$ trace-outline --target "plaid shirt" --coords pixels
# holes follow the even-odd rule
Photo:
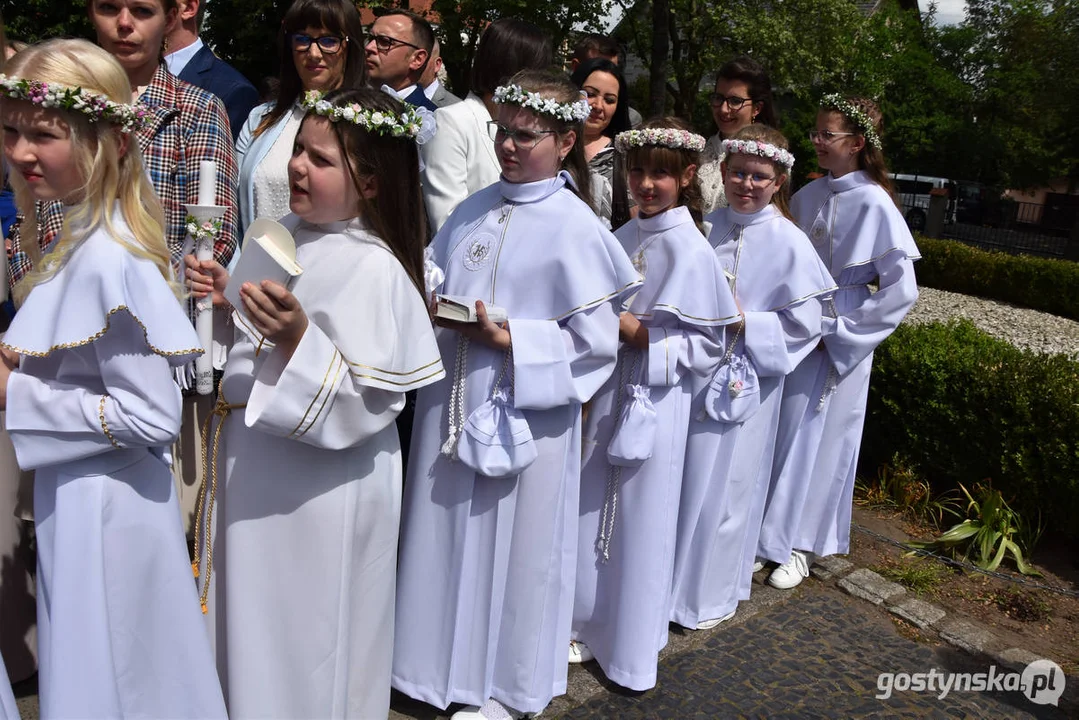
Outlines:
[[[139,100],[150,112],[149,122],[136,135],[146,169],[165,211],[167,244],[175,262],[179,262],[186,236],[184,204],[197,204],[199,163],[202,159],[217,162],[217,204],[227,208],[222,230],[215,242],[215,259],[223,265],[228,265],[237,245],[237,171],[227,115],[221,102],[217,97],[171,75],[162,63]],[[39,224],[39,243],[43,253],[63,226],[63,204],[57,201],[37,204]],[[10,230],[12,254],[9,264],[9,276],[12,286],[31,269],[30,257],[20,246],[19,220]]]

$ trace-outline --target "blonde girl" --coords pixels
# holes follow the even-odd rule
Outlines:
[[[777,458],[760,543],[760,556],[781,564],[769,575],[768,583],[783,590],[794,587],[807,577],[813,557],[848,552],[852,496],[874,348],[891,334],[916,301],[918,291],[912,263],[921,256],[895,202],[882,149],[883,121],[879,106],[867,98],[832,95],[824,96],[811,137],[819,165],[828,174],[808,184],[792,197],[792,211],[800,227],[805,231],[839,287],[822,320],[823,344],[794,371],[784,397]],[[879,285],[875,293],[868,288],[873,281]]]
[[[790,219],[783,190],[795,161],[782,134],[764,125],[748,125],[724,141],[723,175],[728,206],[705,216],[712,228],[708,238],[729,282],[741,314],[740,323],[727,331],[725,354],[694,387],[694,404],[687,446],[672,591],[671,620],[690,629],[709,629],[733,616],[740,601],[748,598],[755,550],[767,488],[785,377],[819,341],[821,306],[816,299],[834,286],[806,237]]]
[[[23,50],[8,66],[0,85],[4,148],[19,206],[33,223],[33,202],[60,201],[67,207],[59,238],[16,289],[23,305],[1,344],[0,399],[20,467],[36,470],[34,503],[38,556],[39,687],[42,717],[225,717],[205,627],[198,612],[174,485],[162,452],[180,430],[181,396],[173,380],[173,366],[189,361],[201,350],[171,281],[162,210],[147,179],[133,133],[146,118],[143,110],[130,104],[131,89],[123,69],[104,51],[82,40],[55,40]]]

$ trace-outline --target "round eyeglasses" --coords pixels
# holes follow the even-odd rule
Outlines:
[[[496,144],[500,144],[509,138],[518,149],[532,149],[548,135],[554,135],[558,133],[553,130],[542,130],[538,131],[525,129],[515,129],[507,128],[496,121],[492,120],[487,122],[488,134]]]
[[[752,98],[745,98],[737,96],[725,96],[719,93],[713,93],[710,97],[710,104],[717,109],[721,107],[726,103],[729,109],[733,112],[737,112],[748,102],[752,102]]]
[[[820,142],[829,144],[844,136],[853,136],[859,134],[852,132],[837,132],[826,130],[811,130],[808,134],[811,142]]]

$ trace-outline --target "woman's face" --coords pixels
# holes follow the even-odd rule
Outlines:
[[[98,44],[115,57],[130,75],[150,66],[156,66],[160,59],[165,35],[175,22],[178,10],[174,7],[166,13],[163,0],[91,0],[88,11],[96,31]]]
[[[600,135],[609,125],[618,106],[619,86],[617,78],[612,74],[601,71],[595,71],[590,74],[582,85],[582,89],[586,94],[591,111],[590,115],[585,122],[585,134],[591,138]]]
[[[721,136],[727,138],[751,123],[759,112],[763,103],[753,101],[748,84],[740,80],[730,80],[723,78],[718,78],[714,93],[711,99],[711,108],[714,119]]]
[[[304,90],[319,90],[325,92],[338,88],[343,80],[349,45],[340,33],[333,32],[323,27],[307,27],[302,32],[292,33],[288,39],[289,46],[292,50],[294,64]],[[318,41],[319,38],[338,38],[339,50],[333,52],[326,51]]]

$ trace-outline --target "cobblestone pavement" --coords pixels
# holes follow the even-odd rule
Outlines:
[[[658,687],[646,693],[632,693],[608,684],[594,663],[571,669],[567,696],[555,700],[541,718],[598,718],[639,719],[757,717],[820,717],[1001,718],[1006,717],[1079,718],[1079,678],[1071,677],[1060,707],[1033,704],[1018,692],[977,693],[952,691],[942,699],[935,693],[894,692],[888,700],[877,699],[879,673],[955,672],[989,673],[992,659],[974,656],[942,643],[930,646],[900,636],[887,612],[812,578],[795,591],[781,592],[754,582],[754,598],[740,610],[734,621],[704,633],[672,630],[670,643],[661,660]],[[445,718],[448,714],[395,694],[392,718]]]

